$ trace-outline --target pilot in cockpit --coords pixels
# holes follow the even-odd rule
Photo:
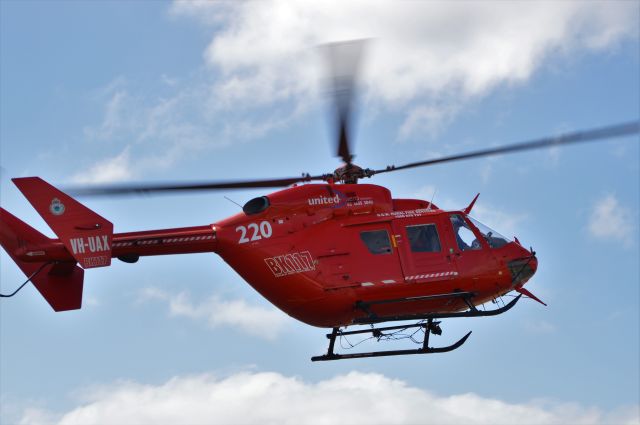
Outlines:
[[[461,251],[476,249],[480,249],[480,245],[475,236],[475,235],[460,215],[456,214],[451,216],[451,221],[453,226],[454,232],[458,246]],[[473,241],[471,245],[467,244],[461,235],[461,233],[469,239],[469,235],[473,236]]]

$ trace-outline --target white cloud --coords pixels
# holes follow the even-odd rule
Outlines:
[[[481,195],[471,211],[470,215],[505,236],[510,238],[518,234],[518,230],[522,223],[528,219],[528,213],[510,211],[502,209],[499,205],[484,206]],[[435,186],[431,185],[426,185],[412,193],[399,195],[405,197],[429,201],[433,198],[433,203],[443,210],[462,210],[468,205],[472,198],[465,201],[461,201],[439,195]]]
[[[620,241],[629,246],[636,237],[636,226],[630,209],[621,205],[615,195],[610,194],[595,202],[592,208],[588,223],[588,229],[591,236],[598,239],[607,240]]]
[[[97,128],[87,127],[84,130],[85,136],[90,139],[109,139],[119,130],[123,127],[133,125],[130,121],[131,117],[127,115],[125,105],[131,102],[129,95],[125,90],[119,90],[114,93],[109,92],[123,84],[122,79],[117,79],[112,82],[103,90],[104,93],[110,93],[110,97],[105,105],[105,109],[102,123]]]
[[[276,129],[283,128],[317,104],[322,78],[326,76],[326,66],[317,46],[327,42],[350,39],[371,39],[365,54],[362,76],[363,99],[368,103],[367,111],[404,108],[405,117],[398,130],[398,140],[405,140],[425,132],[433,138],[450,123],[469,100],[483,96],[498,86],[525,82],[553,54],[609,48],[625,38],[636,36],[638,21],[635,2],[404,2],[350,1],[197,2],[177,1],[170,6],[171,16],[194,18],[212,31],[212,38],[203,56],[207,68],[193,71],[190,75],[170,78],[163,74],[156,76],[160,87],[152,96],[128,88],[134,84],[120,76],[98,93],[105,105],[101,123],[85,127],[85,137],[95,141],[107,141],[122,149],[126,145],[136,168],[134,177],[165,169],[204,150],[224,147],[236,142],[259,138]],[[78,172],[75,181],[90,183],[122,180],[131,177],[123,168],[104,160]]]
[[[268,339],[275,339],[286,325],[288,318],[285,314],[275,308],[266,308],[249,304],[242,299],[234,300],[225,300],[215,294],[199,303],[192,302],[189,295],[184,291],[175,295],[150,286],[141,292],[141,300],[158,300],[166,302],[169,308],[169,314],[174,317],[186,317],[196,321],[204,322],[211,328],[230,326],[238,328],[252,335]]]
[[[403,140],[425,132],[433,137],[449,124],[469,100],[484,95],[497,86],[525,82],[554,53],[609,48],[628,36],[634,38],[638,23],[635,2],[404,2],[355,0],[350,2],[334,1],[212,2],[175,1],[169,9],[173,17],[192,18],[211,30],[212,38],[203,56],[207,67],[178,78],[156,75],[161,88],[151,96],[129,88],[133,83],[120,76],[98,93],[105,105],[101,123],[85,127],[85,137],[95,141],[107,141],[121,148],[127,145],[138,176],[169,167],[204,150],[228,146],[232,143],[259,138],[276,129],[284,127],[317,104],[320,83],[327,72],[317,45],[332,41],[361,38],[372,39],[365,54],[362,77],[363,97],[368,104],[367,111],[404,108],[405,116],[397,137]],[[79,171],[76,182],[105,182],[132,177],[112,163],[102,161]]]
[[[167,169],[184,159],[197,156],[203,151],[222,148],[232,143],[256,139],[275,129],[285,126],[303,111],[298,108],[283,110],[275,109],[269,112],[256,115],[248,114],[240,108],[220,113],[212,103],[215,98],[210,89],[210,78],[205,75],[198,75],[186,80],[170,79],[165,75],[160,75],[159,82],[167,93],[163,96],[151,98],[131,93],[122,79],[117,79],[102,90],[97,90],[96,100],[105,104],[100,124],[84,127],[85,138],[92,143],[100,143],[99,149],[111,149],[115,146],[124,146],[119,154],[105,160],[100,160],[82,169],[71,177],[75,183],[103,183],[121,181]]]
[[[285,100],[302,102],[317,91],[317,82],[324,69],[312,47],[329,42],[348,39],[374,39],[366,55],[364,81],[369,97],[391,105],[402,104],[426,97],[433,99],[445,93],[449,99],[462,99],[483,94],[500,84],[525,82],[550,54],[585,49],[606,49],[625,37],[635,37],[638,23],[637,4],[631,2],[446,2],[338,1],[275,1],[271,2],[211,2],[207,3],[175,2],[172,7],[172,13],[215,23],[215,34],[204,56],[209,65],[222,71],[224,78],[213,87],[221,105],[269,104]],[[404,133],[422,116],[428,123],[444,112],[422,105],[411,113],[404,126]]]
[[[440,396],[379,374],[353,372],[315,383],[311,383],[276,373],[251,373],[243,372],[221,379],[209,374],[173,378],[156,386],[123,381],[88,393],[85,403],[59,415],[52,423],[63,425],[122,424],[208,424],[212,423],[231,424],[419,424],[567,424],[635,424],[639,419],[637,407],[606,413],[596,408],[567,403],[510,403],[469,393],[450,396]],[[54,416],[48,412],[38,412],[32,409],[20,420],[22,425],[39,424]]]
[[[431,106],[421,105],[411,109],[404,121],[401,125],[399,131],[399,136],[400,140],[406,139],[417,133],[422,134],[426,133],[429,137],[433,138],[437,136],[443,128],[447,126],[458,112],[458,108],[451,106]]]
[[[114,157],[108,158],[101,160],[84,170],[78,172],[71,178],[74,183],[81,183],[96,184],[123,181],[130,179],[133,175],[133,168],[131,164],[129,145],[122,152]]]
[[[487,207],[476,202],[470,215],[471,215],[490,227],[493,228],[505,236],[510,238],[519,233],[518,231],[522,223],[526,221],[528,217],[527,213],[507,211],[503,210],[496,206]]]

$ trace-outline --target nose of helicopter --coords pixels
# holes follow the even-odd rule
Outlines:
[[[512,279],[513,286],[522,286],[537,272],[538,262],[534,252],[527,251],[523,249],[523,255],[516,259],[510,261],[508,264]]]

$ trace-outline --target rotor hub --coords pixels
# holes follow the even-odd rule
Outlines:
[[[338,168],[334,172],[334,178],[336,181],[340,181],[346,184],[356,184],[358,181],[358,179],[364,177],[365,174],[362,168],[352,163],[348,163]]]

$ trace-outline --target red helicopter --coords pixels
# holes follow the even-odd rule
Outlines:
[[[429,334],[441,335],[441,318],[496,316],[512,308],[523,295],[543,303],[524,287],[539,267],[535,252],[483,225],[469,215],[478,196],[464,209],[446,212],[429,201],[414,199],[395,199],[387,188],[357,181],[380,174],[453,161],[637,134],[640,130],[638,121],[407,164],[374,170],[354,165],[348,130],[354,93],[355,71],[336,75],[334,66],[333,81],[334,106],[337,112],[337,153],[345,164],[331,173],[270,180],[126,185],[72,188],[63,192],[37,177],[17,178],[12,180],[59,238],[50,239],[0,207],[0,243],[28,278],[10,297],[30,281],[56,312],[81,308],[84,269],[110,266],[113,257],[127,263],[135,263],[143,256],[212,252],[218,254],[259,293],[284,312],[308,325],[331,328],[327,354],[312,357],[312,361],[382,356],[450,352],[465,343],[471,332],[447,347],[430,347]],[[114,234],[112,223],[68,195],[117,195],[269,187],[286,188],[248,201],[240,213],[210,225]],[[374,340],[391,339],[396,333],[410,329],[425,333],[419,348],[340,354],[334,351],[336,338],[369,333]],[[477,308],[512,291],[520,292],[512,301],[492,310]],[[406,322],[390,326],[379,326],[390,322]],[[346,330],[360,324],[365,328]]]

